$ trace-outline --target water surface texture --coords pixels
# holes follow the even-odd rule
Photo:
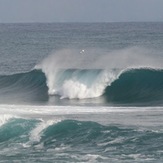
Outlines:
[[[47,162],[111,162],[124,163],[136,162],[144,163],[163,162],[163,93],[163,23],[48,23],[27,23],[25,24],[0,24],[0,150],[0,162]]]

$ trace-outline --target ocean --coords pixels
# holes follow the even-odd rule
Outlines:
[[[159,22],[152,23],[148,22],[131,23],[16,23],[0,24],[0,150],[0,163],[9,163],[13,162],[18,163],[37,163],[50,163],[54,162],[58,163],[77,162],[134,163],[162,163],[163,161],[163,48],[163,23]]]

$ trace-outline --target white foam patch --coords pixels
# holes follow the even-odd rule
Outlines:
[[[122,137],[118,138],[115,138],[114,140],[102,143],[99,143],[96,145],[101,146],[106,146],[110,144],[112,144],[123,143],[124,140],[126,140]]]
[[[52,125],[61,121],[62,120],[46,120],[48,121],[41,120],[43,121],[39,123],[36,127],[36,128],[33,129],[30,133],[30,137],[29,138],[30,142],[40,142],[41,136],[42,131]]]
[[[93,162],[97,161],[97,159],[107,160],[108,158],[109,157],[100,156],[102,155],[92,154],[88,154],[84,157],[86,158],[90,161],[88,162]]]
[[[108,158],[109,157],[105,157],[101,155],[95,154],[87,154],[85,155],[71,155],[71,158],[77,160],[75,161],[84,162],[98,162],[98,158],[99,159],[102,161],[103,160],[104,161],[105,159],[105,162]]]
[[[62,98],[66,98],[73,99],[77,98],[78,99],[93,98],[101,96],[104,92],[105,88],[110,85],[116,79],[117,79],[119,75],[111,71],[109,72],[104,71],[98,76],[97,77],[97,78],[92,84],[90,88],[87,84],[84,84],[81,82],[75,79],[66,80],[63,84],[58,90],[55,88],[57,91],[53,93],[55,94],[59,94],[61,97]],[[49,91],[52,92],[51,89],[50,87]],[[52,89],[53,90],[53,87]]]
[[[82,70],[77,69],[72,73],[74,74],[69,75],[69,80],[65,78],[66,69],[65,71],[61,71],[50,67],[51,68],[43,67],[42,69],[46,76],[47,80],[48,91],[49,95],[60,95],[62,100],[64,98],[74,99],[78,99],[93,98],[101,96],[104,92],[106,87],[111,85],[111,83],[117,79],[121,73],[121,71],[119,70],[104,70],[99,73],[100,74],[96,74],[91,70],[87,70],[83,76],[83,74]],[[92,80],[91,75],[95,75],[94,76]],[[63,79],[61,81],[61,77],[62,75]],[[68,68],[67,71],[69,71]],[[91,87],[90,85],[91,82]]]
[[[95,121],[102,124],[115,124],[113,123],[120,124],[130,125],[149,126],[156,126],[161,125],[163,121],[161,116],[163,111],[163,107],[124,107],[110,107],[104,106],[106,107],[96,106],[39,106],[19,105],[0,105],[0,115],[9,115],[14,116],[25,119],[34,119],[38,120],[42,119],[45,123],[51,123],[45,121],[58,119],[61,120],[68,119],[72,119],[84,121]],[[2,122],[0,123],[4,124],[5,123],[5,118],[2,118]],[[151,120],[151,116],[156,118],[152,119]],[[7,118],[6,118],[7,121],[9,119]],[[138,115],[142,115],[141,117]],[[39,129],[37,130],[41,130],[43,129]]]
[[[163,108],[163,107],[118,107],[92,106],[94,107],[88,106],[45,106],[19,105],[0,105],[0,113],[1,123],[5,122],[7,120],[15,116],[17,116],[27,118],[25,117],[33,118],[38,117],[43,119],[43,117],[47,115],[47,116],[60,115],[82,114],[95,113],[93,114],[108,113],[121,113],[144,112],[162,112]]]

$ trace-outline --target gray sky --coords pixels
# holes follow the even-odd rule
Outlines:
[[[11,22],[107,22],[140,21],[163,21],[163,0],[0,0],[0,23]]]

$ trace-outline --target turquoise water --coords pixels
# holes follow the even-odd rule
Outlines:
[[[162,45],[163,41],[163,23],[62,23],[40,24],[35,23],[31,24],[0,24],[0,137],[0,162],[126,162],[163,162],[163,132],[162,121],[163,107],[163,73],[162,64],[163,58],[162,53],[163,49]]]

